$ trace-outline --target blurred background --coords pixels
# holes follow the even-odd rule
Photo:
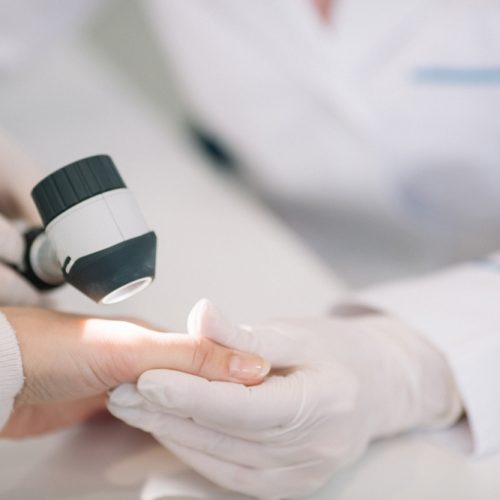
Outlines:
[[[128,80],[163,119],[174,123],[196,151],[210,160],[209,164],[239,178],[245,186],[295,232],[309,248],[350,285],[359,286],[429,271],[464,260],[476,258],[500,248],[498,170],[500,139],[498,79],[472,73],[460,79],[460,71],[497,69],[497,56],[491,57],[499,43],[491,18],[499,12],[497,3],[412,2],[402,8],[387,0],[377,10],[358,0],[334,2],[328,26],[316,26],[322,43],[313,46],[311,33],[292,17],[303,15],[293,4],[309,2],[291,2],[289,18],[273,2],[267,7],[272,21],[282,18],[296,33],[276,30],[276,38],[281,36],[303,72],[314,73],[319,65],[333,91],[335,122],[323,115],[333,112],[329,103],[321,103],[324,113],[315,110],[321,90],[306,103],[303,95],[270,105],[277,90],[270,84],[268,93],[243,85],[235,91],[240,100],[255,100],[255,116],[245,110],[235,114],[233,127],[251,135],[253,129],[237,119],[266,120],[274,142],[257,144],[254,152],[248,153],[253,141],[242,141],[221,124],[217,114],[226,109],[230,115],[233,96],[213,91],[214,82],[207,82],[207,96],[187,80],[195,76],[183,59],[194,58],[182,48],[182,23],[186,23],[184,44],[200,52],[199,59],[210,59],[203,67],[223,78],[233,62],[220,63],[216,43],[203,45],[204,30],[200,28],[199,40],[193,39],[192,24],[209,22],[214,32],[234,20],[234,30],[243,31],[239,18],[222,3],[199,8],[194,1],[191,8],[164,9],[166,20],[155,23],[144,3],[127,0],[106,2],[84,30],[84,41]],[[321,57],[305,62],[312,53],[331,50],[325,59],[333,68],[322,66]],[[452,69],[448,80],[432,77],[432,69]],[[254,77],[259,86],[267,85],[257,66],[245,76]],[[329,129],[332,148],[322,146],[324,128]],[[304,172],[294,182],[286,173],[287,168]],[[364,121],[372,120],[383,136],[378,138]],[[284,177],[261,174],[264,169],[285,171]],[[216,111],[204,103],[208,99],[220,100]],[[321,171],[325,163],[334,174],[326,179]],[[413,90],[420,85],[429,94],[422,98]],[[253,62],[242,53],[241,66]],[[195,14],[192,23],[184,21],[190,11]],[[307,137],[319,130],[317,142]],[[381,100],[380,108],[372,108],[373,100]],[[390,35],[384,38],[377,30],[386,29]],[[367,51],[363,44],[373,44],[376,50]],[[366,31],[369,23],[380,26]],[[274,155],[275,162],[262,159]],[[350,120],[342,122],[344,111]],[[281,43],[270,37],[269,44]],[[291,143],[301,142],[302,150]],[[278,121],[272,114],[283,114]],[[177,15],[181,26],[175,28]],[[459,68],[455,81],[453,69]],[[306,7],[313,11],[312,0]]]
[[[45,174],[76,159],[98,153],[111,154],[139,203],[149,224],[159,235],[157,279],[150,288],[123,304],[104,310],[68,286],[53,296],[57,307],[98,315],[111,314],[142,317],[156,324],[184,332],[187,313],[199,297],[208,296],[235,320],[252,323],[271,317],[317,315],[326,312],[345,287],[358,287],[430,271],[500,250],[500,38],[498,1],[336,0],[325,14],[317,0],[16,0],[0,0],[0,129],[31,156]],[[94,443],[85,429],[60,450],[51,437],[36,443],[3,443],[6,466],[1,468],[0,488],[14,498],[68,498],[76,489],[82,492],[78,498],[135,498],[146,476],[161,470],[165,457],[143,450],[143,438],[104,428]],[[337,477],[329,490],[316,498],[352,498],[423,497],[416,484],[426,489],[445,483],[451,496],[497,498],[498,467],[495,461],[469,468],[449,453],[421,442],[399,440],[390,452],[379,443],[360,467]],[[138,460],[125,458],[137,444]]]
[[[15,72],[29,74],[55,58],[54,54],[72,44],[106,67],[158,120],[168,124],[204,165],[236,180],[241,190],[273,212],[326,265],[350,285],[359,286],[434,270],[449,264],[481,256],[500,248],[499,168],[498,111],[500,111],[495,50],[500,42],[493,21],[498,2],[485,2],[479,7],[469,2],[410,2],[403,6],[387,0],[374,7],[361,0],[337,1],[323,20],[317,5],[330,3],[310,1],[240,3],[228,2],[107,0],[103,2],[67,2],[63,13],[55,1],[45,2],[44,19],[57,28],[50,37],[40,31],[38,45]],[[16,135],[15,109],[4,93],[4,123]]]

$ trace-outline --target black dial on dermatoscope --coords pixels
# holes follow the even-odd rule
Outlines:
[[[74,206],[96,195],[120,188],[127,188],[110,156],[106,155],[96,155],[76,161],[55,171],[37,184],[33,189],[31,193],[45,227],[59,215]]]

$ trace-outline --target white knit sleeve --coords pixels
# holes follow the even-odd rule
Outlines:
[[[22,363],[20,351],[16,336],[12,327],[4,315],[0,313],[0,429],[5,425],[11,413],[13,406],[15,397],[21,389],[24,381]]]

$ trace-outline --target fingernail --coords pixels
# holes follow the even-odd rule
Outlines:
[[[231,376],[240,380],[253,380],[265,377],[269,372],[271,367],[268,361],[260,357],[248,354],[239,353],[232,356],[229,363],[229,371]]]

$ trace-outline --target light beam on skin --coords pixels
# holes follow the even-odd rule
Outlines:
[[[110,319],[92,318],[84,320],[84,325],[82,337],[83,339],[95,337],[97,335],[102,336],[103,334],[116,336],[116,338],[125,338],[134,336],[137,336],[138,329],[139,330],[149,331],[142,327],[127,321]]]
[[[118,319],[120,320],[111,319],[92,318],[84,320],[84,325],[82,335],[82,340],[102,340],[111,339],[115,342],[120,340],[124,342],[141,343],[145,340],[168,340],[169,343],[175,344],[185,342],[187,337],[186,333],[171,332],[155,327],[144,322],[137,324],[134,319],[133,321]],[[158,337],[158,333],[166,335],[163,339]]]

